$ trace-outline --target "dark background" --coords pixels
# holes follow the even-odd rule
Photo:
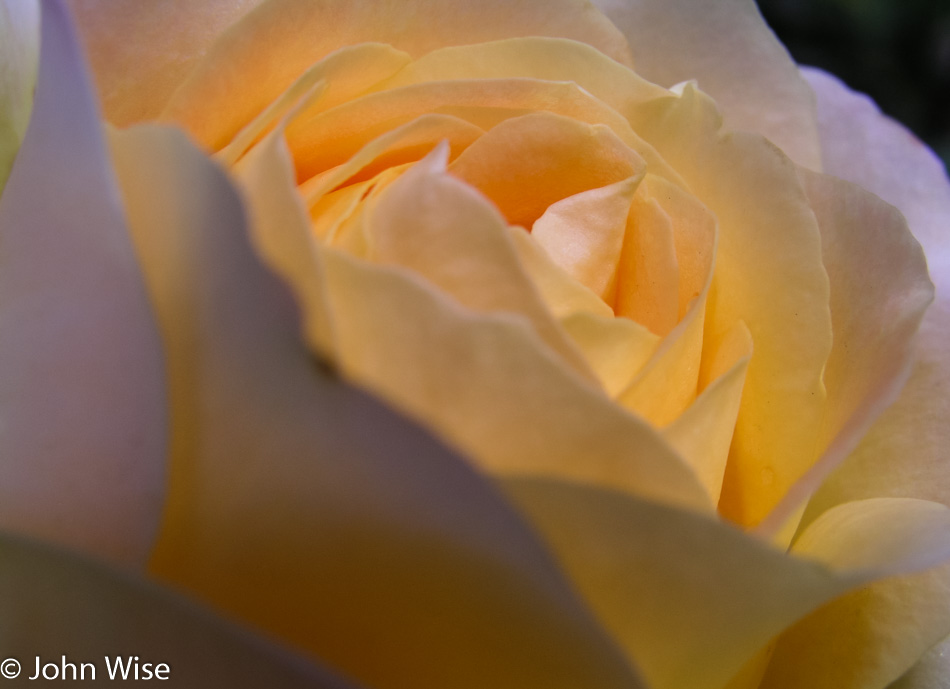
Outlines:
[[[941,156],[945,164],[950,163],[950,0],[758,0],[760,11],[798,63],[820,67],[836,75],[852,88],[871,95],[885,113],[904,123]]]

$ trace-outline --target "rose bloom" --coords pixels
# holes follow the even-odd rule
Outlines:
[[[176,687],[297,686],[374,688],[931,689],[950,686],[950,474],[943,461],[950,420],[947,299],[950,186],[936,157],[866,99],[819,70],[799,70],[746,0],[369,0],[2,0],[0,9],[0,337],[0,649],[32,675],[35,662],[99,662],[98,681],[107,681],[102,655],[168,665]]]

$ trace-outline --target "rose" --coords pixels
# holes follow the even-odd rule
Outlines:
[[[924,463],[936,456],[913,444],[941,422],[914,418],[914,409],[941,402],[919,372],[904,397],[814,498],[789,556],[696,513],[725,485],[720,513],[763,532],[788,519],[899,389],[915,325],[930,295],[920,255],[895,212],[861,190],[794,166],[762,139],[747,134],[719,136],[713,103],[691,85],[668,94],[581,44],[537,39],[497,42],[514,34],[568,35],[624,60],[624,41],[602,16],[572,3],[540,13],[535,2],[477,9],[426,3],[425,24],[408,4],[380,17],[381,6],[339,5],[330,40],[353,46],[318,62],[335,44],[270,45],[273,60],[260,60],[259,40],[310,35],[306,23],[326,25],[325,4],[269,2],[230,29],[201,60],[189,62],[222,27],[141,3],[124,8],[122,32],[94,7],[83,19],[108,117],[122,126],[165,113],[235,169],[244,204],[224,175],[173,132],[147,127],[109,135],[128,225],[110,199],[109,170],[85,93],[62,21],[52,3],[34,117],[0,210],[7,247],[6,342],[8,443],[4,525],[130,564],[145,558],[160,506],[164,394],[159,350],[167,365],[171,452],[168,507],[148,572],[372,685],[635,685],[638,666],[649,686],[722,686],[742,668],[737,684],[771,686],[883,686],[947,632],[945,609],[931,614],[944,571],[890,580],[838,597],[875,578],[931,565],[946,553],[946,510],[930,502],[880,498],[853,474],[910,446]],[[672,6],[606,8],[627,34],[640,70],[665,84],[692,75],[713,92],[731,124],[764,131],[804,165],[818,165],[805,87],[749,6],[724,2],[707,12],[694,51],[733,33],[759,68],[754,96],[716,78],[729,62],[680,60],[650,40],[694,32],[696,17]],[[156,611],[153,596],[74,564],[65,564],[71,597],[94,602],[119,630]],[[326,364],[374,390],[463,451],[505,491],[506,500],[457,458],[370,400],[318,370],[303,350],[282,284],[261,262],[294,288],[307,344]],[[866,181],[903,207],[937,258],[941,209],[903,201],[927,184],[946,199],[945,181],[912,157],[911,177]],[[222,666],[221,655],[186,652],[171,630],[187,625],[179,610],[143,645],[174,654],[183,673]],[[346,162],[365,142],[392,129],[398,110],[424,116],[390,136],[388,156],[366,169]],[[280,120],[301,177],[344,164],[302,185],[321,243],[314,243],[290,182]],[[124,57],[103,36],[128,36],[144,12],[156,35],[149,49]],[[19,549],[6,565],[49,582],[48,562]],[[931,332],[940,328],[939,310],[924,333],[924,372],[942,371]],[[457,176],[479,187],[512,220],[534,225],[533,239],[513,229]],[[443,137],[453,145],[453,178],[436,154],[399,175]],[[52,401],[34,381],[47,370],[66,372],[60,398]],[[161,46],[163,19],[185,21],[184,46]],[[857,618],[861,642],[843,650],[828,637]],[[864,171],[836,153],[841,136],[823,150],[834,172]],[[133,240],[162,338],[157,338],[126,235]],[[652,330],[607,317],[595,291]],[[430,86],[436,76],[514,79]],[[331,110],[371,87],[370,107]],[[885,149],[898,162],[914,156],[889,136]],[[629,208],[638,242],[617,235]],[[511,165],[512,150],[553,167]],[[215,636],[216,653],[235,654],[234,638]],[[76,408],[106,422],[76,428]],[[370,39],[396,43],[418,60],[381,45],[354,45]],[[113,641],[102,632],[81,639],[88,649]],[[662,434],[620,408],[625,405],[665,428]],[[849,96],[818,81],[833,106]],[[712,217],[719,222],[718,257],[712,264]],[[422,55],[449,43],[485,44]],[[624,246],[615,275],[609,248]],[[281,90],[316,62],[284,99]],[[866,272],[884,263],[888,281]],[[258,656],[240,672],[261,671]]]

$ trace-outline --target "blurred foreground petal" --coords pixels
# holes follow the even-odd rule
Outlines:
[[[35,656],[42,656],[42,662],[58,663],[64,654],[71,663],[91,662],[96,666],[95,683],[112,685],[103,657],[139,657],[142,663],[166,663],[171,686],[198,689],[234,689],[276,686],[288,689],[349,689],[353,687],[293,655],[243,631],[155,585],[120,574],[70,554],[18,538],[0,534],[0,642],[5,656],[17,658],[22,666],[21,682],[35,672]]]
[[[75,39],[62,6],[53,0],[43,3],[42,59],[32,120],[0,205],[0,436],[0,526],[130,564],[142,565],[152,545],[163,500],[167,428],[161,345],[127,229],[102,137],[97,111]]]
[[[160,577],[320,658],[341,671],[379,689],[402,687],[640,687],[628,664],[583,607],[535,537],[487,481],[423,431],[321,368],[305,347],[298,310],[286,286],[260,264],[249,243],[245,218],[236,192],[221,171],[175,131],[143,126],[114,136],[114,152],[136,242],[168,350],[173,410],[173,453],[169,507],[151,570]]]

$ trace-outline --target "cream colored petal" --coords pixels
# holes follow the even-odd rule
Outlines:
[[[788,53],[764,22],[753,0],[594,0],[596,4],[627,36],[638,74],[666,87],[688,80],[696,80],[701,88],[716,100],[730,128],[761,133],[780,147],[796,162],[812,169],[820,169],[821,159],[814,99]]]
[[[854,591],[818,609],[780,637],[762,685],[763,689],[781,689],[806,686],[818,689],[864,689],[884,687],[901,676],[920,656],[950,632],[949,565],[916,574],[886,579]],[[907,561],[924,567],[945,560],[948,550],[946,541],[950,530],[950,509],[937,503],[903,498],[878,498],[845,503],[826,512],[805,531],[793,547],[793,551],[823,560],[836,570],[874,570],[897,575]]]
[[[524,228],[513,226],[510,230],[522,264],[541,293],[548,307],[555,316],[562,319],[575,313],[584,312],[604,318],[613,318],[613,311],[604,301],[586,287],[575,280],[553,261],[547,253]]]
[[[154,584],[136,579],[67,553],[7,535],[0,537],[0,614],[5,622],[0,631],[4,657],[15,657],[21,664],[21,682],[36,672],[36,657],[60,667],[62,657],[76,666],[76,681],[68,665],[63,680],[83,682],[83,686],[112,686],[105,658],[114,666],[117,655],[126,663],[137,655],[141,669],[148,662],[154,671],[161,662],[169,667],[163,674],[171,686],[197,689],[277,686],[290,688],[343,689],[354,686],[306,660],[222,620],[207,611]],[[93,669],[80,667],[82,663],[93,664]]]
[[[67,14],[58,1],[43,3],[42,52],[33,117],[0,203],[0,396],[0,526],[86,551],[128,565],[141,566],[151,547],[163,503],[166,443],[166,403],[161,344],[123,215],[103,141],[92,90]]]
[[[527,474],[558,477],[608,487],[699,510],[709,509],[707,499],[690,469],[666,446],[654,428],[624,411],[549,353],[525,318],[507,314],[474,314],[406,272],[368,264],[329,250],[325,255],[344,371],[438,433],[488,471],[500,475]]]
[[[713,502],[718,503],[749,361],[753,350],[752,338],[745,324],[740,321],[719,347],[711,375],[712,381],[683,413],[664,429],[666,439],[694,469],[706,488]]]
[[[192,0],[165,0],[158,2],[135,0],[69,0],[69,5],[75,14],[107,119],[115,125],[122,126],[157,117],[174,91],[223,31],[258,4],[261,0],[215,0],[199,2]]]
[[[363,221],[369,246],[368,257],[375,262],[400,266],[424,278],[441,291],[473,311],[515,313],[524,316],[545,343],[578,373],[593,382],[595,378],[580,353],[553,318],[520,262],[504,219],[492,205],[472,188],[446,173],[448,145],[443,143],[425,159],[413,167],[369,204]]]
[[[636,176],[644,170],[646,163],[605,125],[588,125],[566,117],[546,112],[539,112],[509,119],[490,130],[465,150],[450,166],[450,172],[471,184],[493,201],[510,223],[530,228],[554,202],[584,191],[605,186]]]
[[[818,219],[822,237],[823,259],[831,284],[831,308],[834,337],[832,351],[823,375],[829,397],[819,436],[820,459],[795,486],[763,526],[776,525],[798,509],[855,447],[885,408],[896,399],[909,374],[914,355],[915,335],[925,310],[933,298],[933,287],[928,277],[924,255],[898,210],[858,187],[829,176],[802,171],[807,195]],[[830,506],[829,500],[820,498],[810,503],[803,520],[808,524]]]
[[[134,233],[166,343],[173,405],[171,485],[163,530],[150,567],[153,574],[223,611],[325,661],[344,674],[373,687],[638,687],[635,676],[585,611],[531,533],[487,482],[423,431],[316,365],[300,334],[299,315],[287,287],[258,262],[249,243],[238,194],[217,167],[174,131],[145,126],[117,134],[113,146]]]
[[[680,96],[656,102],[654,110],[638,124],[638,131],[682,173],[695,196],[715,214],[720,228],[714,281],[707,310],[706,337],[713,341],[723,336],[739,320],[746,322],[756,346],[749,367],[729,463],[720,510],[732,520],[749,526],[761,521],[816,459],[816,441],[825,400],[821,375],[831,348],[830,288],[821,257],[820,232],[793,163],[758,135],[720,132],[721,122],[711,100],[688,84]]]
[[[817,506],[828,506],[850,500],[876,496],[913,496],[950,504],[950,476],[946,462],[950,421],[950,364],[947,344],[950,338],[950,183],[940,160],[904,128],[882,115],[869,99],[850,91],[834,78],[812,69],[805,73],[819,97],[819,119],[823,134],[826,168],[830,173],[860,184],[899,208],[925,251],[932,280],[936,287],[936,300],[925,315],[920,332],[913,371],[897,402],[886,410],[857,448],[823,486],[813,500]]]
[[[575,279],[606,301],[612,301],[616,286],[617,269],[632,201],[641,177],[634,177],[607,186],[580,192],[551,204],[532,226],[531,233],[537,243],[542,246],[555,263]]]
[[[40,7],[36,0],[3,0],[0,4],[0,190],[1,194],[26,130],[32,106],[39,53],[39,33]]]
[[[950,534],[945,507],[938,519],[927,509],[928,538],[917,540],[912,520],[903,520],[903,545],[895,548],[895,539],[868,553],[863,562],[884,565],[881,569],[838,572],[818,562],[788,555],[721,522],[588,486],[547,480],[510,478],[504,481],[505,490],[525,512],[557,555],[584,597],[616,639],[641,668],[649,685],[655,689],[717,689],[723,686],[764,648],[773,636],[816,607],[849,590],[857,590],[873,578],[900,572],[911,573],[933,561],[935,555],[950,556]],[[843,550],[873,542],[881,523],[872,519],[848,530],[838,542]],[[842,640],[826,638],[825,646],[832,649]],[[807,681],[788,685],[800,688],[818,686]],[[888,534],[896,536],[898,529],[890,528]],[[800,665],[808,673],[807,661]]]
[[[950,676],[950,635],[948,637],[928,651],[914,666],[897,681],[888,686],[888,689],[944,689],[947,677]]]
[[[297,162],[298,178],[302,181],[346,162],[370,142],[424,115],[436,113],[463,119],[482,129],[490,129],[510,119],[540,111],[552,113],[592,125],[606,125],[623,143],[647,161],[652,173],[682,186],[682,179],[634,130],[625,117],[574,83],[520,78],[426,82],[369,94],[312,117],[301,117],[287,128],[288,142]]]
[[[627,60],[627,46],[616,28],[589,3],[582,0],[553,0],[541,6],[531,0],[489,0],[475,4],[460,1],[410,0],[386,4],[373,0],[264,0],[256,10],[250,13],[221,37],[174,95],[163,116],[188,124],[188,129],[201,141],[207,140],[203,122],[210,122],[208,114],[214,114],[214,130],[227,140],[284,91],[311,65],[340,47],[367,42],[385,43],[416,56],[450,45],[467,44],[525,35],[564,37],[589,43],[615,59]],[[267,51],[268,60],[260,59],[262,49]]]
[[[518,77],[555,81],[572,81],[594,96],[619,112],[624,113],[635,109],[644,101],[666,95],[666,90],[643,78],[626,66],[615,61],[588,45],[571,40],[533,36],[444,48],[424,55],[381,84],[378,88],[392,88],[431,81],[443,81],[465,79],[496,79]]]

